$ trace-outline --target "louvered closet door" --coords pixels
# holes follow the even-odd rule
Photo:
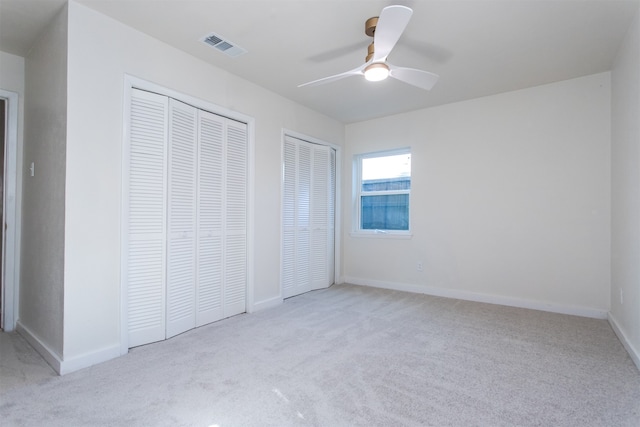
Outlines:
[[[331,184],[330,164],[330,148],[326,146],[314,145],[312,149],[312,185],[310,209],[311,231],[310,263],[311,285],[312,290],[326,287],[333,282],[328,282],[331,267],[329,253],[330,237],[330,213],[332,192],[330,188]]]
[[[325,288],[333,283],[334,258],[333,235],[334,231],[335,163],[335,154],[329,147],[310,143],[286,136],[284,141],[283,208],[283,217],[282,290],[285,298],[303,293],[313,289]]]
[[[195,327],[196,323],[195,316],[196,246],[196,222],[197,138],[197,109],[172,99],[170,103],[169,129],[168,196],[167,293],[167,312],[166,337],[171,337]]]
[[[127,288],[127,302],[128,340],[131,347],[165,339],[165,267],[166,253],[165,249],[166,211],[166,153],[168,102],[167,97],[133,89],[132,94],[129,128],[130,132],[129,146],[124,166],[128,197],[124,201],[126,236],[123,271]]]
[[[329,172],[330,177],[329,190],[328,229],[327,236],[328,234],[327,261],[329,266],[328,271],[327,285],[329,286],[335,283],[335,227],[336,193],[336,149],[331,148],[329,152],[330,157]]]
[[[225,318],[246,311],[247,257],[247,205],[248,137],[246,124],[226,119],[227,138],[224,200],[225,204],[224,241],[224,266],[223,309]]]
[[[311,238],[310,225],[311,181],[311,144],[286,136],[284,141],[283,214],[282,292],[285,299],[311,290],[310,261]]]
[[[225,118],[203,111],[199,111],[199,154],[198,217],[198,239],[197,296],[196,325],[200,326],[223,318],[222,291],[223,257],[223,191],[224,142],[226,138]]]
[[[282,292],[284,298],[296,295],[296,223],[297,201],[297,142],[286,137],[284,141],[283,154],[283,206],[282,210],[283,222],[282,228],[283,232],[282,253]]]
[[[127,310],[130,347],[165,339],[195,327],[246,311],[247,263],[247,201],[248,133],[246,124],[212,114],[167,97],[133,89],[132,94],[129,144],[125,158],[124,224],[126,233],[123,243],[123,277],[127,287]]]
[[[296,258],[295,291],[294,295],[300,294],[311,290],[311,278],[310,274],[311,268],[311,230],[310,226],[311,202],[311,156],[312,152],[310,144],[299,142],[298,147],[297,202],[296,233]]]

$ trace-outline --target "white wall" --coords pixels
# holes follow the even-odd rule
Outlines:
[[[10,91],[18,93],[22,96],[24,95],[24,79],[25,61],[22,57],[0,51],[0,88]],[[21,96],[21,104],[23,100]]]
[[[612,72],[612,268],[611,307],[610,320],[640,369],[640,34],[639,13],[635,19],[617,56]]]
[[[14,250],[14,264],[20,266],[20,240],[21,220],[20,209],[22,201],[23,140],[24,124],[24,104],[25,82],[25,58],[0,51],[0,89],[16,93],[18,94],[18,120],[16,150],[16,185],[15,200],[16,208],[15,227],[17,235],[15,243],[13,248],[7,247],[7,251]],[[5,286],[16,286],[15,292],[13,295],[14,303],[18,300],[18,290],[16,284],[7,283]],[[14,282],[19,284],[19,271],[15,270]],[[5,330],[12,330],[15,325],[5,325]],[[17,306],[13,317],[17,319]]]
[[[610,261],[610,74],[604,73],[571,80],[354,124],[347,126],[344,177],[351,177],[353,154],[407,146],[412,148],[411,240],[351,237],[351,182],[346,178],[343,187],[345,280],[358,283],[591,316],[604,317],[609,308]],[[415,271],[417,262],[424,262],[424,272]]]
[[[120,215],[123,121],[123,90],[126,73],[255,118],[255,157],[254,300],[257,304],[280,297],[280,205],[281,134],[284,127],[342,146],[344,138],[344,125],[321,115],[194,58],[165,44],[81,5],[71,1],[69,19],[68,109],[65,250],[65,317],[64,358],[78,368],[86,361],[107,358],[120,342]]]
[[[66,58],[67,54],[67,15],[65,7],[41,35],[26,58],[25,67],[25,114],[22,223],[22,254],[19,318],[18,327],[28,331],[31,338],[35,338],[57,358],[61,358],[63,352],[64,232],[64,205],[67,86],[66,78],[67,74]],[[35,175],[30,177],[28,165],[35,164]]]

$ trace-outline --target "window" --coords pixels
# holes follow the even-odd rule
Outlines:
[[[409,227],[409,205],[411,182],[411,153],[409,148],[398,150],[364,154],[354,157],[354,175],[355,203],[354,216],[355,232],[361,234],[383,234],[408,235]]]

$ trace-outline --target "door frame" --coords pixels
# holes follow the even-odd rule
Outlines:
[[[280,154],[282,171],[284,171],[283,165],[284,159],[284,151],[285,139],[287,136],[313,144],[325,146],[335,150],[336,159],[335,164],[335,185],[334,220],[334,284],[338,284],[342,283],[341,268],[341,232],[342,228],[341,223],[341,181],[342,159],[342,147],[338,145],[291,130],[283,127],[281,138],[281,152]],[[280,291],[279,300],[284,301],[282,277],[282,268],[284,252],[283,229],[283,222],[284,180],[282,175],[281,179],[280,222]]]
[[[2,329],[8,332],[14,330],[18,316],[19,256],[19,237],[18,222],[19,216],[17,200],[17,183],[18,179],[17,168],[18,122],[18,103],[19,97],[18,93],[7,91],[0,88],[0,96],[6,103],[5,116],[6,120],[4,149],[5,153],[5,159],[2,227],[6,227],[2,241],[2,270],[3,274],[1,287],[2,297],[2,315],[0,321]],[[11,248],[10,252],[7,248]]]

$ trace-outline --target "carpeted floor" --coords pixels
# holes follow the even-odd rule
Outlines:
[[[193,330],[167,341],[132,349],[127,356],[57,378],[16,334],[3,334],[0,369],[0,424],[4,426],[326,426],[640,426],[640,374],[606,321],[348,285],[342,285],[288,299],[282,306],[249,315],[242,315]]]

